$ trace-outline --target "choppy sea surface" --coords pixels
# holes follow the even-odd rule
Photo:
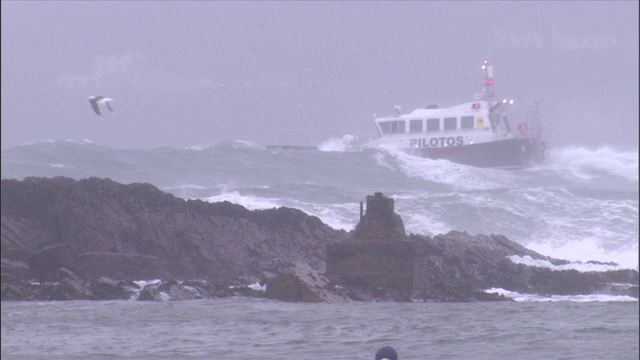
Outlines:
[[[359,218],[360,202],[377,191],[395,199],[395,211],[402,217],[407,232],[432,236],[454,230],[477,234],[500,234],[542,254],[572,261],[558,270],[598,271],[619,268],[638,269],[639,215],[638,151],[622,151],[609,147],[592,148],[576,147],[552,148],[546,164],[518,171],[474,168],[441,160],[422,159],[387,149],[373,149],[351,152],[266,147],[241,140],[188,148],[118,149],[104,147],[87,140],[32,143],[2,150],[1,178],[12,178],[65,176],[77,179],[92,177],[108,178],[125,184],[145,182],[181,198],[236,202],[252,210],[284,206],[300,209],[335,228],[353,230]],[[512,293],[502,289],[486,289],[512,297],[516,302],[453,304],[415,303],[372,303],[295,304],[259,299],[236,298],[211,300],[155,303],[131,301],[2,302],[2,359],[183,359],[285,359],[372,359],[379,346],[394,345],[403,359],[638,359],[638,300],[626,296],[587,296],[551,297]],[[552,264],[514,256],[511,261],[554,268]],[[589,260],[615,264],[589,264]]]
[[[545,255],[575,261],[615,262],[625,267],[638,269],[639,212],[638,151],[619,151],[609,147],[589,149],[582,147],[551,148],[549,161],[541,166],[517,171],[475,168],[440,160],[423,159],[392,150],[374,149],[351,152],[274,148],[243,141],[234,141],[182,149],[164,148],[145,150],[108,148],[85,140],[41,142],[2,149],[1,178],[23,179],[28,176],[65,176],[77,179],[92,177],[108,178],[121,183],[146,182],[182,198],[196,198],[212,202],[229,201],[255,210],[282,206],[300,209],[335,228],[352,230],[358,222],[361,201],[378,191],[394,198],[396,211],[403,219],[407,233],[434,235],[456,230],[477,234],[499,234]]]
[[[388,344],[397,349],[400,359],[618,359],[637,359],[639,353],[638,302],[536,302],[443,304],[439,303],[330,303],[318,304],[290,303],[254,298],[227,298],[221,299],[151,303],[132,301],[6,302],[2,302],[2,359],[373,359],[378,348]]]

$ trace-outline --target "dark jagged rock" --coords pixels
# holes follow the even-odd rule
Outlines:
[[[202,277],[223,280],[260,279],[276,257],[285,262],[304,262],[318,271],[324,271],[325,244],[347,237],[347,233],[330,228],[316,217],[309,216],[297,209],[282,208],[254,211],[227,202],[209,203],[197,200],[184,200],[162,192],[149,184],[119,184],[108,179],[91,178],[78,181],[67,178],[31,178],[21,180],[2,180],[2,218],[1,239],[2,257],[12,261],[27,261],[37,281],[56,281],[57,268],[64,267],[78,273],[84,280],[96,280],[104,276],[118,280],[167,278],[190,279]]]
[[[3,276],[7,276],[11,278],[28,279],[33,278],[33,273],[29,266],[25,262],[16,260],[11,260],[2,256],[1,261],[1,272]]]
[[[227,297],[239,294],[235,290],[223,283],[218,281],[212,281],[196,280],[182,281],[172,279],[161,281],[146,284],[135,298],[140,301],[175,301],[188,300],[205,299]],[[262,297],[262,294],[258,295],[254,294],[246,294],[246,296]]]
[[[87,283],[81,279],[76,274],[65,268],[60,268],[55,276],[59,280],[55,282],[45,282],[41,283],[18,279],[13,279],[7,282],[3,278],[2,287],[2,300],[94,300],[98,299],[89,288]]]
[[[170,298],[168,296],[160,291],[157,284],[153,284],[144,287],[138,295],[137,300],[142,301],[154,301],[161,302],[166,301]]]
[[[501,296],[482,291],[494,287],[518,292],[547,295],[606,294],[638,296],[638,273],[635,269],[597,272],[560,271],[514,263],[509,256],[527,256],[556,265],[567,264],[566,260],[549,258],[523,247],[501,235],[474,235],[456,231],[432,237],[405,233],[403,221],[393,208],[393,200],[379,193],[367,197],[367,210],[353,233],[333,229],[299,210],[286,208],[252,211],[230,202],[214,203],[179,199],[148,184],[119,184],[107,179],[92,178],[79,181],[61,178],[27,178],[23,181],[2,179],[1,204],[2,300],[136,299],[146,301],[203,299],[238,295],[307,302],[355,300],[360,301],[475,301],[506,300]],[[245,285],[259,281],[267,286],[265,293]],[[143,287],[131,280],[148,280]]]
[[[413,243],[397,240],[391,241],[373,240],[365,242],[351,242],[329,245],[327,249],[327,275],[334,283],[367,287],[371,286],[384,288],[391,287],[404,292],[409,296],[414,283],[413,260],[415,248]]]
[[[89,288],[98,299],[105,300],[124,300],[131,299],[140,289],[140,287],[132,281],[116,281],[106,277],[102,277],[96,281],[92,282]]]
[[[454,231],[433,237],[412,234],[405,236],[393,208],[393,201],[378,192],[375,197],[367,197],[367,213],[363,216],[351,241],[327,245],[327,277],[347,296],[355,300],[386,299],[405,301],[432,301],[453,302],[505,300],[504,297],[486,293],[484,289],[499,288],[524,293],[547,295],[605,294],[614,292],[637,297],[638,272],[634,270],[623,270],[600,272],[579,272],[575,270],[554,270],[517,264],[510,260],[510,256],[527,256],[557,265],[569,263],[564,260],[549,258],[526,248],[500,235],[470,235],[465,232]],[[616,283],[631,284],[628,286],[615,286]]]
[[[267,298],[292,302],[308,302],[343,301],[347,299],[331,290],[329,280],[322,274],[305,264],[296,264],[289,267],[274,277],[266,281],[266,290],[265,295]]]
[[[136,274],[136,279],[165,279],[171,277],[166,260],[152,255],[123,254],[99,252],[87,252],[77,256],[76,267],[78,272],[88,279],[94,279],[102,277],[107,277],[115,279],[124,279],[131,278],[131,274]]]
[[[172,301],[219,298],[231,296],[264,297],[264,293],[244,287],[232,287],[220,281],[192,280],[186,281],[170,280],[154,281],[141,285],[133,281],[115,280],[105,277],[95,280],[83,280],[68,270],[63,268],[58,276],[61,280],[54,282],[34,282],[13,278],[9,279],[2,277],[2,300],[127,300],[150,301]]]
[[[60,268],[57,278],[60,278],[59,286],[52,292],[53,300],[74,300],[78,299],[83,300],[95,300],[96,298],[92,291],[88,288],[83,280],[74,273],[64,268]]]
[[[55,244],[43,248],[39,250],[34,254],[28,258],[28,264],[36,279],[43,281],[54,281],[59,280],[58,273],[60,268],[75,269],[75,250],[68,244]]]

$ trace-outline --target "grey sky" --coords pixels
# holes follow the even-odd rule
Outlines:
[[[2,148],[33,141],[87,139],[104,146],[128,148],[181,147],[212,144],[223,140],[248,140],[263,144],[315,145],[331,135],[353,133],[364,136],[374,134],[373,115],[390,115],[397,104],[407,110],[432,104],[447,106],[471,100],[481,89],[481,62],[486,59],[494,64],[496,95],[515,98],[519,105],[512,110],[512,121],[523,120],[530,101],[539,101],[545,136],[554,145],[613,146],[637,150],[639,129],[638,82],[639,76],[638,1],[505,2],[419,1],[294,2],[120,1],[88,2],[72,1],[2,2]],[[115,99],[112,103],[117,116],[106,112],[102,121],[91,109],[86,97],[99,94]]]

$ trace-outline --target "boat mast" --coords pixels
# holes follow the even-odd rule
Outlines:
[[[494,104],[492,100],[494,95],[492,86],[494,81],[493,78],[493,72],[492,65],[489,65],[487,60],[485,60],[482,65],[481,69],[482,68],[484,76],[482,83],[483,85],[483,100],[487,101],[490,110]]]

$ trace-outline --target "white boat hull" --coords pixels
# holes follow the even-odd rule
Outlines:
[[[475,144],[471,144],[456,146],[434,147],[419,147],[403,149],[403,151],[416,156],[433,159],[443,159],[458,163],[477,167],[496,168],[524,168],[543,162],[546,158],[546,146],[544,142],[535,139],[527,138],[513,138],[509,139]]]

